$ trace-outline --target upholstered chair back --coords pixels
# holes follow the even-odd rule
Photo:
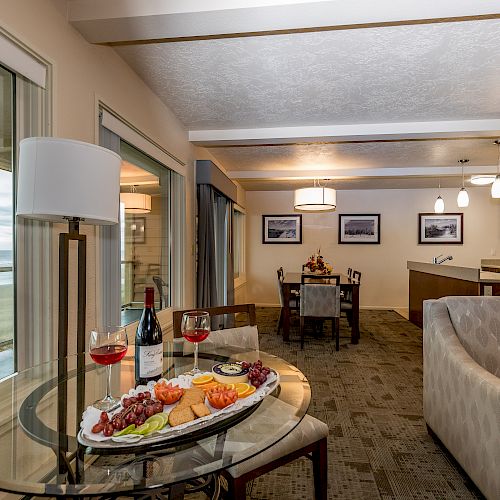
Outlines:
[[[446,297],[442,299],[447,305],[450,318],[458,338],[469,355],[480,365],[495,376],[500,377],[500,297],[482,296],[461,296],[457,297]]]
[[[322,318],[335,317],[340,317],[340,286],[325,284],[303,284],[301,287],[300,316],[306,316]]]

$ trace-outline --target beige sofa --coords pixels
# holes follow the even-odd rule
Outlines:
[[[424,371],[423,388],[424,417],[427,424],[456,459],[474,482],[488,499],[500,499],[500,297],[472,297],[460,296],[424,301],[423,354]]]

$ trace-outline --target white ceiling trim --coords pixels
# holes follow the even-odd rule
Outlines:
[[[403,177],[454,176],[461,175],[461,167],[451,166],[449,167],[407,167],[395,168],[391,167],[383,168],[369,168],[316,170],[262,171],[229,171],[227,174],[229,178],[237,180],[254,179],[280,180],[307,179],[339,179],[367,177]],[[467,175],[490,174],[496,174],[498,168],[490,166],[467,166],[466,171]]]
[[[280,0],[256,1],[242,0],[231,2],[220,0],[208,2],[197,1],[131,0],[74,0],[69,2],[69,20],[90,43],[107,43],[130,42],[142,40],[167,40],[188,38],[255,35],[261,33],[304,31],[312,31],[326,29],[345,29],[383,25],[412,23],[425,21],[462,19],[466,18],[497,15],[500,11],[497,0],[484,0],[480,2],[469,0],[421,0],[417,3],[413,0],[381,0],[319,1],[287,1]]]
[[[424,138],[430,139],[439,138],[496,137],[500,135],[500,119],[479,120],[442,121],[422,122],[353,124],[316,126],[284,127],[249,129],[209,130],[189,130],[189,139],[192,143],[205,146],[226,145],[269,144],[284,144],[294,142],[360,141],[378,140],[398,140]]]

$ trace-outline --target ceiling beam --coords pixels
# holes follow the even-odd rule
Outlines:
[[[403,167],[365,168],[310,170],[279,170],[271,171],[267,170],[241,171],[228,171],[227,174],[229,178],[236,180],[283,180],[306,179],[326,179],[337,180],[354,178],[379,177],[434,177],[461,176],[461,167],[451,166],[449,167]],[[491,166],[468,166],[466,170],[467,176],[485,174],[496,174],[498,168]]]
[[[248,129],[210,130],[189,130],[189,141],[197,145],[210,147],[236,145],[252,145],[291,144],[321,142],[353,142],[360,141],[364,142],[382,140],[438,139],[453,138],[495,138],[500,137],[500,119],[491,119],[487,120],[469,120],[395,123],[380,123],[310,126]]]
[[[142,43],[161,43],[191,40],[265,35],[390,26],[410,24],[420,24],[500,18],[498,0],[421,0],[417,2],[413,0],[351,0],[347,1],[315,0],[210,0],[140,0],[71,0],[68,4],[68,15],[70,23],[91,43],[114,45],[124,45]]]

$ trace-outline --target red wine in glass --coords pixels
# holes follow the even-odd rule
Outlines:
[[[109,411],[119,406],[120,400],[115,398],[111,394],[111,366],[121,360],[126,355],[128,344],[127,336],[124,328],[118,327],[112,327],[101,330],[97,330],[91,331],[89,345],[89,352],[91,357],[97,364],[106,366],[107,375],[106,384],[106,396],[101,400],[96,401],[93,406],[102,411]]]
[[[203,329],[197,329],[193,330],[189,330],[182,332],[183,337],[188,341],[194,343],[196,343],[204,341],[208,336],[210,332],[209,330]]]
[[[181,325],[181,331],[184,338],[195,345],[194,356],[194,368],[186,373],[193,375],[199,373],[198,364],[198,347],[199,343],[207,338],[210,332],[210,317],[208,312],[202,311],[190,311],[183,314]]]
[[[126,354],[127,350],[127,346],[117,345],[109,345],[91,349],[90,355],[94,362],[101,365],[109,365],[114,364],[120,361]]]

